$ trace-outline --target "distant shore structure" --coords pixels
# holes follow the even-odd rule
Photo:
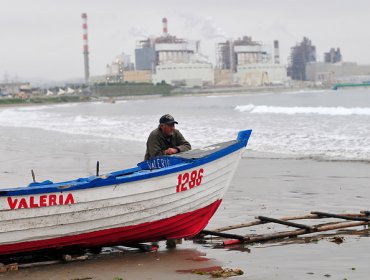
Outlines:
[[[89,60],[88,41],[88,32],[87,19],[87,15],[86,13],[82,13],[81,18],[82,16],[83,25],[82,23],[83,33],[83,46],[84,64],[84,70],[85,84],[88,84],[89,82]]]
[[[213,65],[209,62],[208,57],[204,56],[200,51],[200,42],[183,38],[179,38],[175,35],[171,35],[168,30],[168,22],[167,18],[162,18],[162,35],[151,37],[137,42],[135,52],[135,73],[123,72],[124,81],[131,81],[132,78],[141,76],[140,80],[149,76],[149,81],[155,84],[164,83],[180,86],[199,87],[214,84],[214,74]]]

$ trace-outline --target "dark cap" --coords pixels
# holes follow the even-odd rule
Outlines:
[[[165,115],[164,115],[160,118],[159,123],[162,124],[174,124],[174,123],[178,124],[178,122],[174,120],[173,116],[169,115],[171,114],[167,114]]]

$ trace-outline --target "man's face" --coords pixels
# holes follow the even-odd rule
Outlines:
[[[161,129],[165,137],[168,137],[173,135],[175,128],[175,124],[162,124],[161,127]]]

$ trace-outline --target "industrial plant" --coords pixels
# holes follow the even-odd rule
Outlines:
[[[324,60],[323,62],[317,61],[317,57],[316,48],[308,38],[304,37],[302,41],[295,46],[291,48],[291,52],[290,61],[288,69],[288,74],[294,82],[295,80],[311,82],[315,85],[330,86],[337,83],[345,83],[349,82],[354,83],[360,83],[370,81],[370,65],[359,65],[354,62],[344,62],[340,49],[341,48],[332,48],[323,54]]]
[[[288,80],[286,67],[280,64],[279,49],[279,42],[275,39],[273,47],[253,40],[247,36],[235,40],[231,39],[216,45],[216,65],[214,66],[200,50],[200,41],[194,41],[172,35],[168,32],[168,19],[162,18],[162,32],[161,36],[149,38],[137,42],[135,52],[135,69],[124,69],[120,72],[112,72],[112,68],[117,68],[113,62],[108,68],[106,82],[150,82],[154,84],[165,83],[177,86],[197,87],[210,86],[228,86],[237,85],[244,86],[281,85],[286,84]]]
[[[308,38],[304,37],[302,42],[299,43],[295,46],[291,48],[290,64],[288,68],[288,75],[294,80],[306,80],[306,72],[305,68],[307,63],[316,61],[316,48],[311,42]]]
[[[162,21],[163,27],[161,37],[149,38],[138,42],[135,51],[136,70],[141,71],[151,71],[152,77],[153,84],[164,82],[168,84],[190,86],[194,86],[213,85],[214,79],[213,67],[206,57],[200,53],[200,41],[193,41],[177,37],[168,33],[167,19],[163,17]]]
[[[258,86],[274,84],[285,84],[288,80],[285,66],[280,64],[279,51],[279,44],[277,40],[274,41],[274,47],[273,52],[271,47],[260,42],[253,41],[251,37],[245,36],[243,38],[235,40],[230,40],[217,44],[216,51],[216,67],[217,75],[216,84],[236,84],[246,86]]]
[[[187,38],[180,38],[168,31],[168,18],[162,18],[162,31],[160,35],[143,39],[136,42],[133,59],[130,54],[130,49],[112,56],[112,60],[106,64],[105,74],[91,76],[89,67],[88,18],[86,13],[82,13],[82,32],[84,76],[83,81],[73,84],[66,84],[59,88],[55,87],[49,90],[33,90],[29,83],[9,83],[6,78],[0,85],[0,96],[28,97],[32,91],[48,95],[77,95],[81,93],[88,94],[94,86],[126,84],[135,85],[165,85],[168,92],[171,87],[199,88],[204,87],[233,87],[252,88],[270,86],[281,86],[288,87],[300,85],[327,86],[342,82],[357,82],[370,81],[370,65],[358,65],[354,62],[344,61],[339,47],[330,48],[328,52],[323,53],[323,61],[318,61],[316,47],[309,38],[303,37],[302,41],[291,48],[287,66],[280,57],[279,40],[273,40],[271,44],[255,40],[250,36],[224,39],[215,45],[215,61],[214,66],[208,57],[201,52],[201,42],[197,40],[191,40]]]

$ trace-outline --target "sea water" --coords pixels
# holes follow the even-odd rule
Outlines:
[[[250,94],[200,95],[124,100],[118,101],[114,104],[97,102],[5,108],[0,108],[0,130],[5,127],[19,129],[21,134],[22,129],[42,130],[48,134],[60,133],[67,139],[83,137],[84,141],[106,143],[107,139],[114,141],[137,143],[136,148],[130,152],[144,154],[146,140],[151,130],[155,128],[161,115],[171,113],[179,123],[177,127],[195,148],[235,138],[238,131],[245,129],[253,129],[253,133],[247,148],[252,151],[277,154],[280,156],[311,157],[323,159],[350,160],[370,160],[370,89],[344,90],[301,91],[280,93],[267,92]],[[0,145],[4,145],[6,135],[0,135]]]

